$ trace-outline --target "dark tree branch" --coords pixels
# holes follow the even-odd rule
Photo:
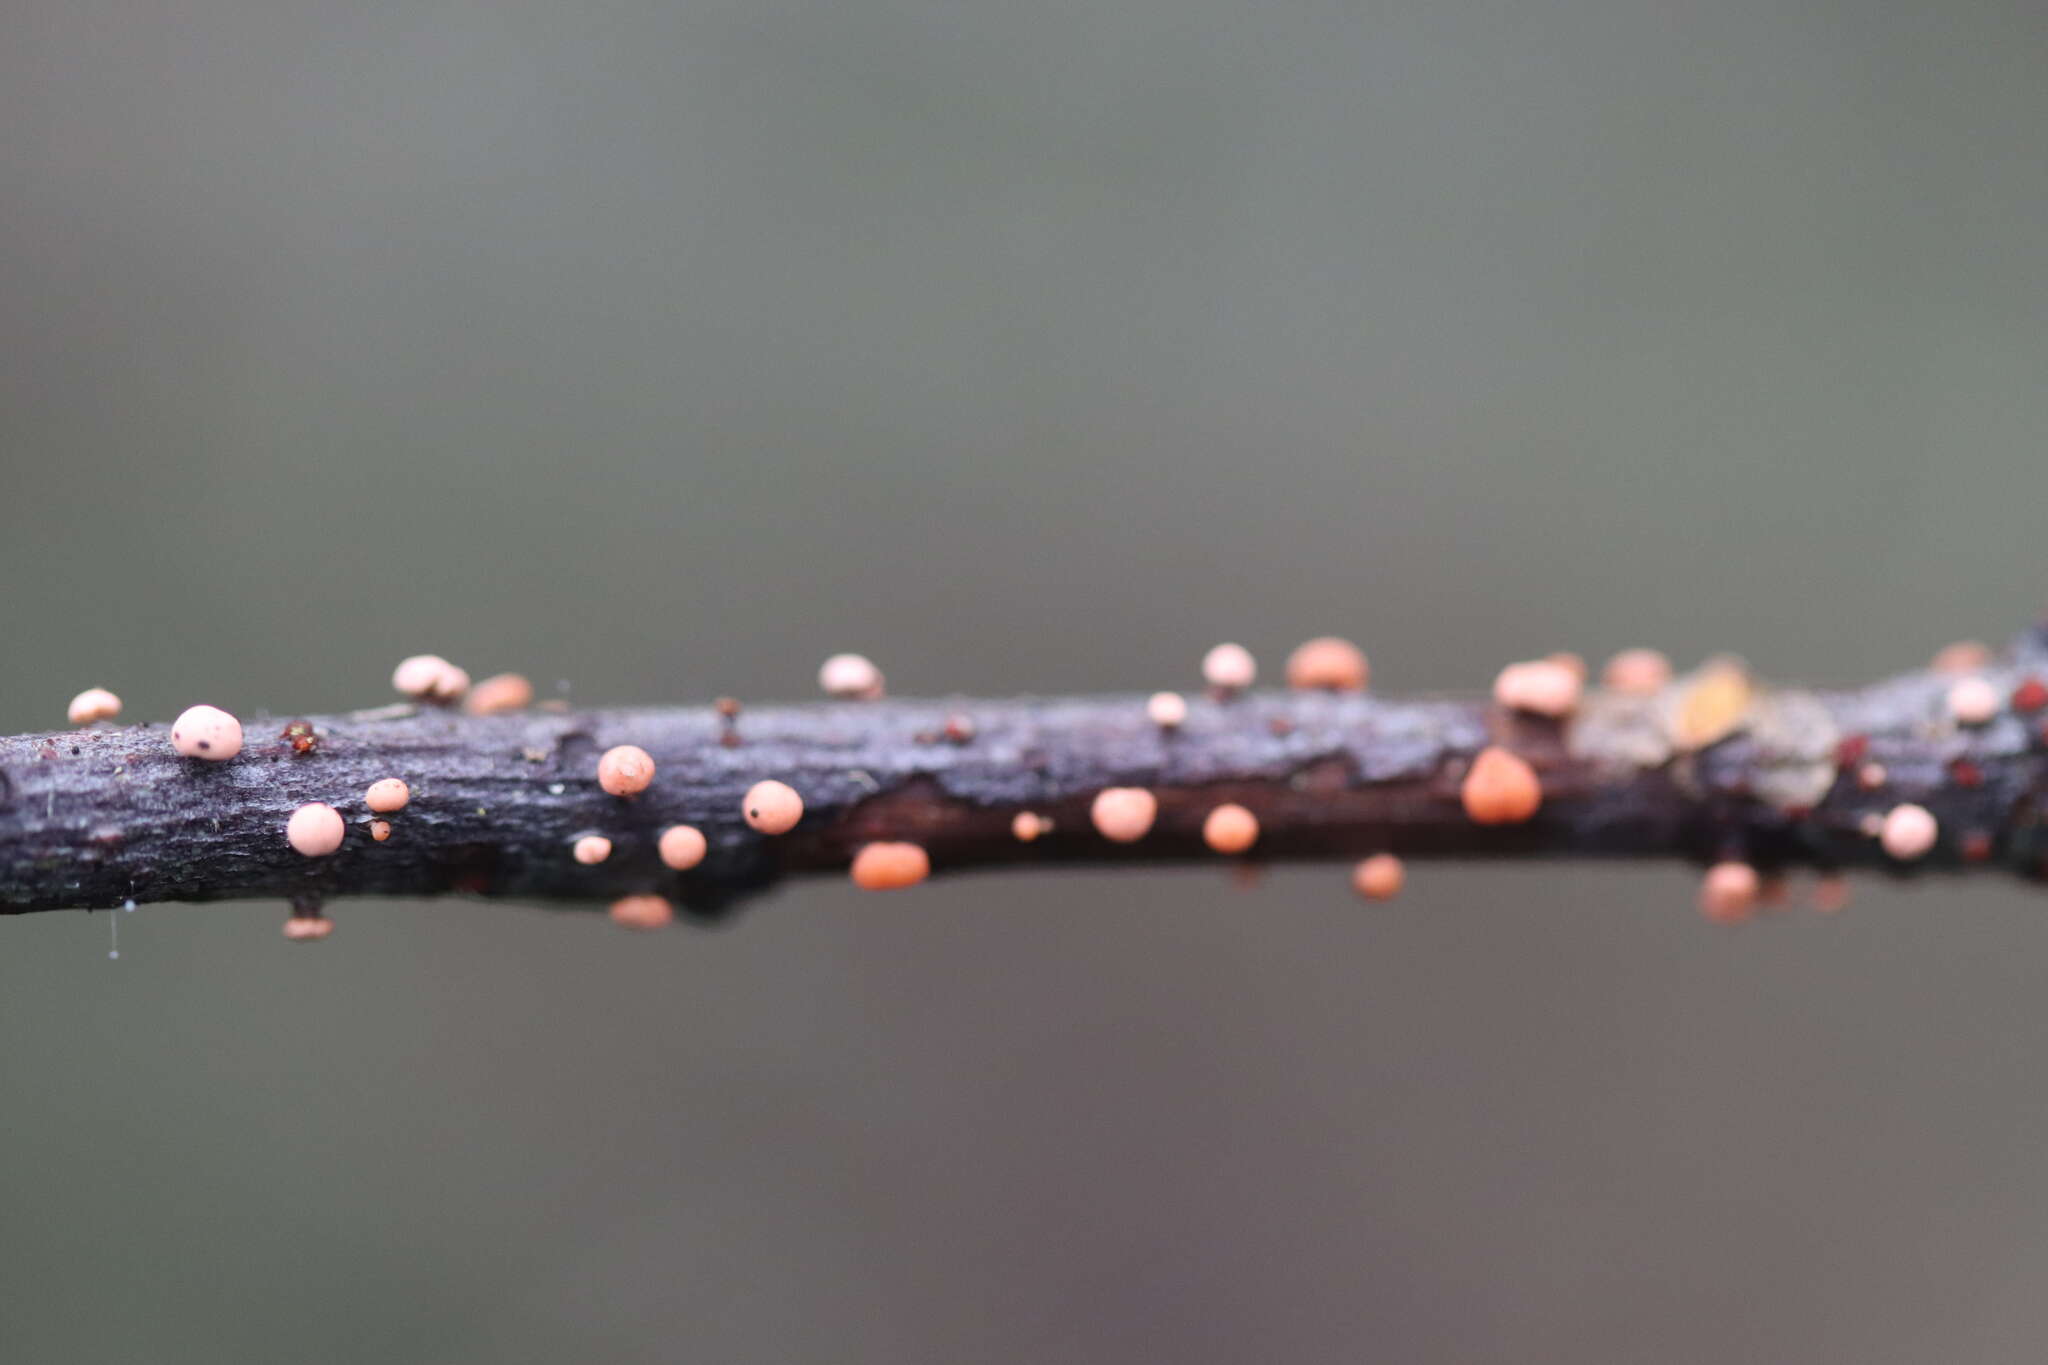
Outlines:
[[[1226,800],[1259,817],[1261,859],[1351,858],[1388,850],[1408,857],[1674,858],[1784,868],[1884,867],[1899,871],[1995,865],[2038,877],[2047,853],[2038,796],[2048,787],[2041,714],[2007,701],[2036,671],[2048,672],[2039,631],[1981,671],[2003,700],[1990,723],[1964,726],[1948,713],[1950,676],[1923,670],[1855,692],[1758,689],[1740,700],[1730,734],[1685,752],[1713,712],[1684,680],[1647,700],[1593,692],[1573,720],[1557,723],[1473,701],[1258,692],[1228,702],[1196,701],[1179,730],[1161,730],[1136,696],[943,703],[906,700],[763,707],[739,717],[736,744],[713,708],[549,711],[487,716],[407,706],[310,719],[318,742],[302,754],[283,737],[285,717],[247,722],[247,745],[225,764],[179,758],[168,743],[168,726],[96,728],[0,739],[0,913],[247,897],[428,896],[456,893],[594,904],[631,892],[662,892],[702,916],[791,874],[844,871],[858,847],[885,839],[921,844],[937,872],[1056,864],[1214,861],[1199,833],[1205,813]],[[1542,779],[1542,808],[1525,824],[1476,825],[1461,806],[1460,783],[1475,754],[1490,743],[1525,757]],[[1107,786],[1144,786],[1158,795],[1159,816],[1152,833],[1128,846],[1104,840],[1090,824],[1091,798]],[[741,795],[757,780],[776,777],[803,794],[807,813],[795,831],[778,837],[757,834],[742,820]],[[1909,869],[1892,861],[1873,837],[1874,822],[1907,801],[1937,818],[1940,841]],[[293,808],[324,801],[342,811],[350,833],[337,854],[308,859],[286,843],[282,827]],[[630,800],[607,796],[595,781],[598,755],[617,743],[650,751],[659,768],[651,789]],[[413,789],[387,843],[372,841],[362,794],[373,780],[399,776]],[[655,837],[667,825],[697,825],[710,841],[698,868],[677,873],[660,864]],[[569,854],[580,833],[605,833],[616,845],[610,860],[586,867]],[[1020,811],[1049,817],[1052,828],[1027,844],[1011,834]]]

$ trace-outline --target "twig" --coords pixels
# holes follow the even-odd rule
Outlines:
[[[1978,672],[2002,701],[1988,723],[1964,724],[1951,711],[1953,676],[1927,669],[1849,693],[1727,685],[1728,674],[1696,674],[1646,698],[1595,691],[1563,722],[1472,699],[1405,700],[1297,690],[1193,701],[1179,727],[1161,728],[1138,696],[959,702],[888,700],[751,708],[735,720],[711,707],[527,712],[484,716],[410,705],[308,719],[315,743],[298,753],[282,716],[249,721],[242,755],[217,764],[177,756],[162,723],[0,738],[0,913],[273,896],[308,909],[334,897],[468,895],[598,904],[628,893],[658,892],[709,918],[787,875],[844,871],[861,846],[880,840],[922,845],[936,874],[997,867],[1215,861],[1200,832],[1215,806],[1234,801],[1257,817],[1256,859],[1586,857],[1740,860],[1759,869],[1880,867],[1894,872],[1998,866],[2038,879],[2048,850],[2038,808],[2048,773],[2034,674],[2048,675],[2048,644],[2036,629]],[[1475,756],[1493,744],[1520,755],[1541,779],[1541,809],[1522,823],[1475,824],[1460,795]],[[1091,823],[1091,801],[1107,787],[1144,787],[1158,797],[1157,824],[1134,844],[1107,841]],[[754,831],[741,816],[742,794],[764,777],[789,783],[805,800],[802,823],[779,837]],[[285,842],[286,818],[308,801],[333,805],[349,823],[345,844],[331,856],[305,858]],[[607,796],[595,780],[599,755],[619,743],[645,748],[658,765],[653,785],[635,798]],[[1927,854],[1907,864],[1886,852],[1877,836],[1888,813],[1907,803],[1926,809],[1940,832]],[[385,777],[403,778],[413,794],[383,843],[371,839],[363,791]],[[673,872],[655,854],[659,832],[679,822],[702,830],[709,852],[696,868]],[[575,839],[594,832],[613,841],[611,857],[588,866],[570,856]],[[1051,822],[1029,843],[1012,830],[1023,812]]]

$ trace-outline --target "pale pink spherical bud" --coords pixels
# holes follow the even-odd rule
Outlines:
[[[402,695],[422,699],[434,696],[444,676],[454,666],[438,655],[424,654],[407,657],[397,665],[392,676],[392,686]]]
[[[743,816],[751,828],[768,835],[781,835],[795,828],[802,818],[804,808],[803,797],[788,785],[776,780],[764,780],[753,785],[745,795],[742,805]]]
[[[612,841],[604,836],[592,834],[583,836],[575,840],[572,850],[572,855],[578,864],[595,865],[606,861],[611,854],[613,847]]]
[[[1375,901],[1387,901],[1397,897],[1405,883],[1405,868],[1401,859],[1394,855],[1382,853],[1366,858],[1355,865],[1352,875],[1353,889],[1364,899]]]
[[[212,761],[225,761],[238,755],[243,745],[243,732],[239,721],[229,713],[208,705],[189,707],[172,723],[171,738],[173,746],[181,755]]]
[[[860,654],[841,653],[829,657],[820,668],[818,678],[821,689],[830,696],[843,699],[874,700],[884,695],[885,682],[883,673],[872,661]]]
[[[471,689],[465,702],[465,709],[475,715],[493,715],[519,711],[532,704],[534,693],[532,682],[522,675],[514,673],[503,673],[484,679]]]
[[[1215,646],[1207,652],[1202,661],[1202,675],[1209,686],[1220,692],[1233,693],[1251,687],[1257,677],[1256,661],[1248,650],[1236,643],[1224,643]]]
[[[1888,855],[1900,861],[1911,861],[1923,857],[1933,849],[1938,839],[1938,824],[1935,817],[1922,806],[1906,803],[1895,807],[1884,816],[1879,835],[1880,844]]]
[[[1998,689],[1983,677],[1973,675],[1961,678],[1950,687],[1946,696],[1947,709],[1959,724],[1971,726],[1980,726],[1988,723],[1998,715],[2001,707],[2001,697]]]
[[[1761,881],[1754,867],[1744,862],[1726,861],[1711,866],[1703,875],[1698,894],[1698,908],[1705,917],[1719,923],[1735,923],[1750,918],[1756,907],[1761,889]]]
[[[323,940],[330,935],[333,929],[333,921],[323,916],[295,916],[288,917],[283,926],[283,934],[289,940],[296,942],[315,942]]]
[[[613,796],[630,797],[646,790],[652,783],[655,773],[655,762],[645,750],[633,745],[621,745],[607,750],[600,758],[597,771],[598,780],[602,789]]]
[[[1212,851],[1226,855],[1242,854],[1253,846],[1259,837],[1260,825],[1255,815],[1242,805],[1227,803],[1211,810],[1205,818],[1202,830],[1204,842]]]
[[[663,831],[658,839],[658,854],[662,862],[671,869],[685,871],[694,868],[702,862],[708,851],[707,839],[700,830],[691,825],[674,825]]]
[[[1108,788],[1098,793],[1091,806],[1091,819],[1098,833],[1113,842],[1130,843],[1141,839],[1151,830],[1156,818],[1159,803],[1153,793],[1143,788]]]
[[[622,927],[638,930],[655,930],[670,924],[674,917],[674,908],[667,899],[658,895],[642,894],[623,897],[613,902],[609,908],[609,917],[612,922]]]
[[[303,856],[318,857],[332,854],[341,847],[345,834],[345,824],[339,813],[332,807],[322,803],[308,803],[297,808],[289,818],[286,827],[286,838],[291,847]]]
[[[1147,701],[1147,715],[1153,724],[1163,729],[1176,729],[1185,722],[1189,709],[1185,698],[1177,692],[1164,691],[1153,694]]]

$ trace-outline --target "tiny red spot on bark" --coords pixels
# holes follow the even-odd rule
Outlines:
[[[1867,756],[1869,749],[1869,740],[1867,736],[1859,734],[1845,737],[1837,744],[1836,759],[1839,767],[1850,768],[1858,764]]]
[[[1981,766],[1968,759],[1958,758],[1952,762],[1949,769],[1951,778],[1957,785],[1968,788],[1974,788],[1983,785],[1984,775]]]
[[[2048,684],[2044,684],[2038,677],[2028,677],[2014,691],[2011,698],[2011,705],[2017,712],[2034,712],[2048,706]]]
[[[1993,851],[1993,840],[1991,835],[1984,831],[1970,831],[1963,837],[1960,849],[1961,855],[1966,862],[1981,862],[1989,860]]]

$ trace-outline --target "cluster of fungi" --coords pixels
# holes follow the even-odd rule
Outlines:
[[[1407,875],[1396,844],[1406,836],[1430,852],[1545,851],[1515,836],[1561,808],[1577,823],[1557,852],[1679,851],[1705,866],[1696,903],[1709,920],[1735,923],[1787,902],[1782,864],[1818,867],[1809,903],[1828,912],[1846,903],[1839,835],[1866,842],[1901,871],[1945,847],[1961,862],[1987,861],[2016,809],[2032,821],[2032,789],[2003,805],[1979,800],[1984,827],[1947,830],[1927,804],[1903,798],[1911,784],[1967,794],[1986,785],[1988,765],[2032,754],[2048,741],[2034,713],[2048,711],[2048,688],[2024,660],[2000,661],[1980,645],[1950,646],[1924,674],[1940,681],[1936,707],[1886,731],[1883,751],[1855,727],[1858,707],[1919,705],[1870,688],[1872,699],[1763,688],[1740,661],[1721,656],[1682,676],[1655,650],[1623,650],[1594,677],[1576,654],[1512,662],[1495,677],[1489,701],[1459,709],[1425,701],[1376,713],[1329,710],[1368,692],[1367,655],[1349,641],[1324,636],[1299,645],[1285,661],[1288,704],[1255,708],[1256,658],[1238,643],[1217,644],[1201,661],[1202,691],[1091,703],[1101,742],[1147,747],[1152,781],[1103,780],[1035,802],[1021,785],[995,817],[1013,847],[1058,843],[1073,858],[1114,855],[1158,840],[1163,808],[1179,837],[1242,866],[1277,841],[1281,852],[1325,856],[1353,837],[1352,888],[1372,902],[1396,897]],[[818,764],[749,772],[735,805],[688,820],[641,815],[656,788],[657,758],[639,743],[610,742],[590,750],[580,780],[603,794],[552,855],[567,867],[523,874],[553,896],[575,895],[574,868],[607,871],[621,847],[652,851],[647,878],[600,894],[617,925],[646,930],[673,922],[677,907],[658,878],[690,873],[719,851],[761,866],[773,841],[818,831],[805,797],[829,804],[833,831],[806,850],[806,868],[832,857],[866,891],[915,887],[973,837],[987,846],[986,822],[961,816],[935,793],[936,761],[903,766],[890,794],[853,759],[834,780],[866,785],[872,801],[823,792]],[[389,770],[354,793],[297,801],[276,827],[283,844],[308,864],[403,845],[408,810],[437,773]],[[514,673],[479,681],[437,655],[404,659],[391,677],[406,716],[507,717],[566,712]],[[982,711],[996,736],[958,706],[890,742],[926,754],[983,745],[990,765],[1047,774],[1058,765],[991,702]],[[186,709],[168,729],[168,746],[193,771],[246,761],[243,725],[225,710],[203,705]],[[833,708],[882,708],[888,693],[881,669],[862,655],[831,656],[817,677]],[[1175,773],[1173,753],[1197,732],[1283,746],[1300,739],[1281,769],[1266,758]],[[319,887],[290,887],[289,939],[315,942],[331,932]],[[95,687],[73,699],[68,719],[86,732],[105,732],[122,709],[113,693]],[[1369,732],[1372,761],[1315,759],[1316,726],[1329,734]],[[297,719],[279,737],[291,757],[321,754],[329,727]],[[744,750],[740,703],[722,697],[715,708],[718,747]],[[525,747],[528,762],[554,761],[566,750]],[[493,891],[487,878],[454,880],[447,889]],[[1448,831],[1448,801],[1471,833]],[[555,780],[545,790],[563,798],[570,782]]]

